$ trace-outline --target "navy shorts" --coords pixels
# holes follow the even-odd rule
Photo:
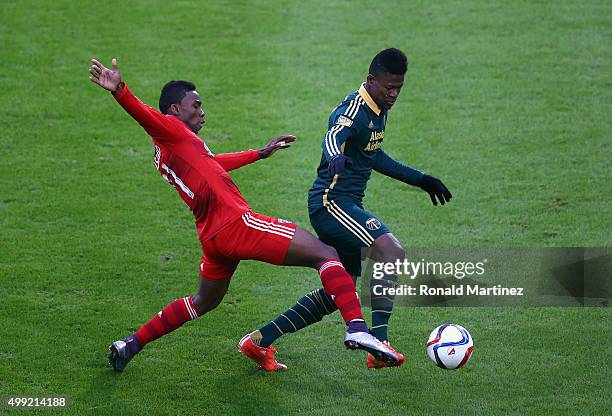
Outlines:
[[[320,240],[336,249],[345,268],[353,277],[361,274],[362,249],[371,246],[376,238],[390,232],[386,225],[375,215],[361,207],[353,201],[336,199],[328,202],[326,206],[309,212],[310,221]]]

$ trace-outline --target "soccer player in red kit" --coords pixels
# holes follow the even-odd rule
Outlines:
[[[116,59],[112,59],[112,68],[107,68],[96,59],[91,59],[90,78],[94,83],[111,92],[116,101],[139,123],[152,138],[155,150],[154,163],[164,179],[170,183],[193,212],[203,253],[200,265],[200,284],[197,294],[173,301],[130,337],[111,343],[109,361],[115,371],[122,371],[133,357],[147,344],[217,307],[227,291],[232,276],[240,260],[253,259],[279,265],[312,267],[318,270],[324,289],[334,300],[347,326],[344,342],[348,349],[363,349],[375,355],[377,359],[393,364],[398,362],[398,356],[369,333],[363,317],[353,281],[339,260],[337,252],[291,222],[272,218],[253,212],[230,177],[227,172],[269,156],[279,149],[288,147],[294,136],[281,136],[271,141],[262,149],[226,154],[214,155],[200,138],[196,135],[205,123],[201,100],[194,84],[187,81],[171,81],[164,86],[161,92],[158,111],[146,105],[134,96],[122,80]],[[248,335],[239,342],[239,349],[269,372],[287,368],[275,360],[273,347],[258,347]]]

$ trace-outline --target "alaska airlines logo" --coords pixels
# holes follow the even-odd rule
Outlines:
[[[364,148],[364,151],[375,151],[381,148],[383,140],[384,140],[384,130],[382,131],[371,132],[371,134],[368,145]]]

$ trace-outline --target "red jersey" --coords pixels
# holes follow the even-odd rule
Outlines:
[[[131,93],[126,85],[122,83],[123,89],[114,96],[117,102],[139,123],[152,138],[155,149],[154,162],[162,177],[172,184],[193,213],[197,224],[199,239],[205,241],[211,238],[221,229],[251,209],[230,177],[226,172],[253,162],[259,159],[259,152],[252,150],[237,153],[214,155],[200,138],[175,116],[165,115],[143,103]]]

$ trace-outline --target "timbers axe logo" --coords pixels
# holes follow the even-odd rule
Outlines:
[[[365,224],[368,229],[374,231],[372,230],[377,230],[381,228],[381,224],[379,220],[375,218],[371,218],[367,220]]]

